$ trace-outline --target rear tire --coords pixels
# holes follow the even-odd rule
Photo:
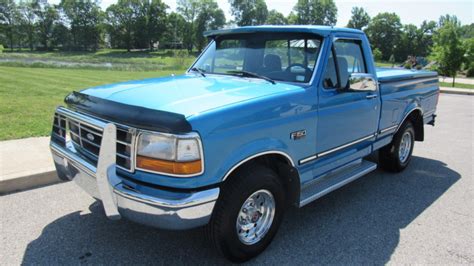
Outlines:
[[[388,171],[393,172],[400,172],[404,170],[408,165],[411,160],[415,139],[415,131],[413,126],[410,121],[405,121],[394,136],[392,142],[388,145],[381,149],[379,155],[379,162],[382,168]]]
[[[208,226],[208,231],[210,238],[220,253],[233,262],[244,262],[258,255],[265,250],[271,242],[277,231],[281,223],[286,206],[285,202],[286,198],[284,189],[276,173],[272,170],[268,168],[257,164],[253,164],[240,170],[223,185],[220,196],[217,202],[210,222]]]

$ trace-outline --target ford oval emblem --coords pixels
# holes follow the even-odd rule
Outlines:
[[[93,139],[95,139],[93,134],[89,133],[87,133],[86,136],[88,140],[93,141],[95,140]]]

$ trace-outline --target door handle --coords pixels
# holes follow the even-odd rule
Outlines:
[[[377,94],[369,94],[371,95],[367,95],[366,98],[368,99],[372,99],[377,98]]]

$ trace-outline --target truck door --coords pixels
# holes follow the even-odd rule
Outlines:
[[[316,149],[318,153],[318,162],[325,158],[332,158],[337,161],[335,167],[346,162],[346,158],[351,160],[370,152],[369,146],[374,139],[377,131],[378,125],[380,102],[376,77],[370,72],[375,73],[371,61],[368,67],[367,62],[370,57],[370,51],[363,51],[362,40],[355,38],[346,39],[337,37],[333,42],[319,88],[319,115],[317,125],[317,138]],[[367,77],[372,85],[372,90],[353,90],[351,83],[355,82],[350,76]]]

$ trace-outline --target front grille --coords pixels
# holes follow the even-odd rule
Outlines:
[[[85,156],[92,157],[96,162],[99,155],[100,150],[100,146],[102,138],[102,132],[98,130],[93,129],[93,128],[82,123],[71,119],[67,119],[68,122],[69,134],[71,140],[77,150],[82,152],[86,152]]]
[[[66,131],[68,131],[68,136],[76,151],[84,156],[97,165],[99,155],[103,132],[92,125],[83,122],[67,116],[57,113],[54,120],[52,136],[62,143],[66,143]],[[133,158],[134,134],[127,127],[120,125],[116,125],[117,129],[117,137],[116,148],[117,152],[116,157],[116,164],[118,167],[130,172],[134,170],[132,158]]]
[[[55,140],[59,142],[63,145],[65,144],[66,136],[66,117],[62,115],[58,114],[55,114],[53,123],[52,136]]]

